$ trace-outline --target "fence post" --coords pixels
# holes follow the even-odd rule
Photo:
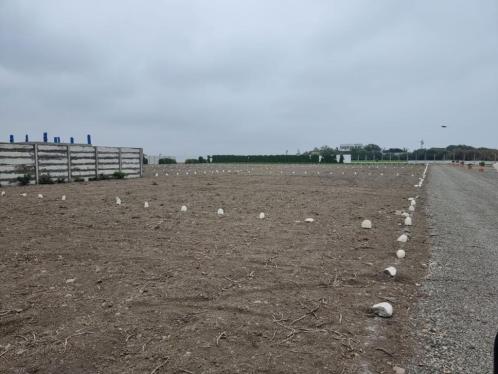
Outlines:
[[[36,144],[34,144],[34,158],[35,176],[35,183],[38,184],[39,182],[39,172],[38,153],[38,145]]]
[[[143,177],[143,148],[140,148],[139,156],[140,158],[140,177]]]
[[[96,146],[94,147],[95,155],[95,177],[98,178],[99,172],[99,162],[98,147]]]
[[[71,154],[70,145],[68,145],[66,146],[67,154],[67,159],[68,177],[68,182],[71,182],[72,180],[72,173],[71,158]]]
[[[118,151],[119,167],[119,172],[123,171],[122,170],[122,151],[121,146],[119,149],[118,147]]]

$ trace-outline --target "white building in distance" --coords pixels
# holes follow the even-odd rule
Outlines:
[[[176,160],[176,157],[174,156],[167,156],[159,154],[160,155],[144,155],[147,160],[149,165],[158,165],[160,159],[167,158],[171,159]]]
[[[348,152],[355,148],[359,148],[363,147],[363,144],[359,143],[354,143],[356,144],[341,144],[339,147],[339,151],[344,152]]]

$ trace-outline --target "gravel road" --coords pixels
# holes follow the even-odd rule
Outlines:
[[[413,322],[420,342],[419,350],[408,373],[452,373],[479,374],[492,373],[492,355],[494,337],[498,329],[498,173],[492,168],[483,173],[449,166],[432,166],[427,187],[429,225],[430,229],[432,252],[429,274],[422,288],[423,296],[417,308],[416,316]]]

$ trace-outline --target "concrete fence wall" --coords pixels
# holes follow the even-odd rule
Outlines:
[[[47,175],[53,180],[60,178],[70,182],[79,177],[85,180],[103,175],[109,176],[116,172],[124,172],[127,178],[143,177],[143,150],[139,148],[100,147],[88,145],[33,143],[0,143],[0,185],[17,184],[17,178],[27,174],[32,176],[33,183],[38,183],[41,176]]]

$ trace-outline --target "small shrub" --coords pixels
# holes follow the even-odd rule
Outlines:
[[[65,183],[66,181],[66,179],[62,177],[58,177],[56,180],[56,183],[61,184]]]
[[[118,171],[117,171],[113,173],[113,177],[116,179],[124,179],[126,176],[126,174],[122,172]]]
[[[84,178],[78,176],[74,178],[73,181],[76,182],[83,182],[85,181]]]
[[[38,184],[54,184],[54,182],[51,178],[49,174],[43,174],[39,176]]]
[[[21,186],[24,186],[30,184],[31,180],[32,180],[32,176],[29,174],[25,174],[21,177],[17,177],[17,180]]]
[[[485,162],[484,161],[480,161],[482,162],[479,162],[479,166],[484,167],[485,166]]]
[[[99,176],[89,178],[90,181],[94,181],[107,180],[112,179],[112,177],[108,175],[102,174],[102,173],[98,175]]]

